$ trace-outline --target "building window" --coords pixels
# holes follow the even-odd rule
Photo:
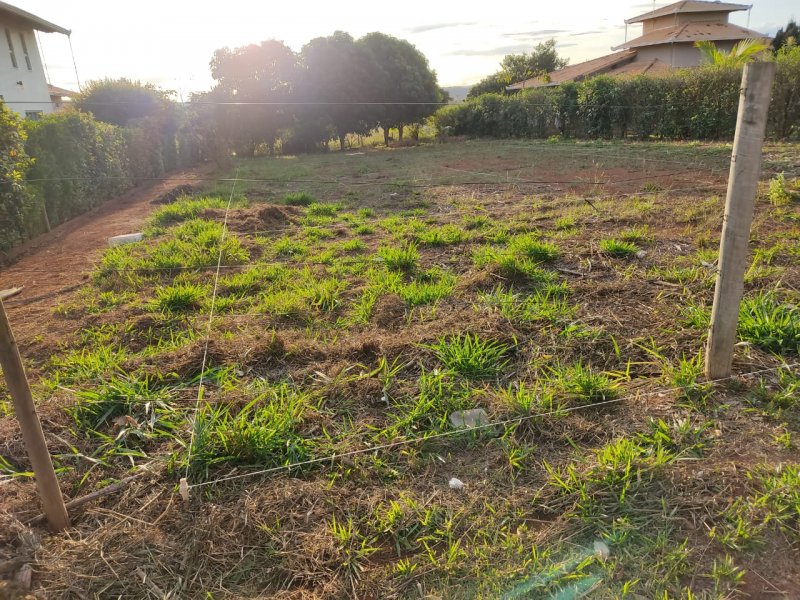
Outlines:
[[[18,65],[13,44],[10,30],[7,28],[5,28],[5,33],[8,45],[12,67],[16,69]]]
[[[39,110],[35,110],[33,111],[26,111],[25,113],[26,119],[33,120],[31,121],[36,121],[40,119],[43,113],[43,111]]]
[[[24,35],[21,31],[19,34],[22,49],[25,60],[27,70],[32,71],[32,65],[29,53],[27,47]]]

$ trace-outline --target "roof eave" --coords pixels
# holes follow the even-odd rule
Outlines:
[[[652,18],[657,18],[663,16],[668,16],[680,12],[676,10],[670,13],[667,13],[653,17],[649,16],[661,9],[656,9],[629,19],[624,20],[625,24],[636,24]],[[733,12],[749,10],[752,8],[752,4],[743,5],[737,5],[737,8],[713,11],[713,9],[709,12]]]
[[[71,30],[64,28],[17,7],[4,2],[0,1],[0,12],[5,12],[11,14],[30,25],[33,29],[47,33],[60,33],[69,36],[71,35]]]

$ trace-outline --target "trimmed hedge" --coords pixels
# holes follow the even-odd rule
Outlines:
[[[26,137],[19,117],[0,102],[0,250],[13,246],[22,240],[27,208],[27,197],[24,182],[24,175],[31,162],[26,153],[24,145]]]
[[[443,107],[432,117],[439,134],[503,138],[544,138],[554,135],[583,138],[691,139],[706,140],[731,139],[734,135],[741,77],[741,70],[704,67],[674,71],[662,76],[625,78],[599,76],[579,83],[571,82],[555,87],[529,89],[510,96],[486,94],[460,104]],[[768,133],[771,137],[784,139],[800,135],[800,47],[790,47],[776,54],[777,70]]]
[[[46,231],[48,225],[54,227],[100,205],[106,200],[143,181],[163,176],[167,170],[196,164],[201,157],[188,141],[191,132],[176,131],[174,126],[167,127],[156,118],[141,118],[123,128],[96,120],[91,114],[72,109],[44,116],[39,121],[23,120],[0,103],[0,178],[0,250],[5,250]]]

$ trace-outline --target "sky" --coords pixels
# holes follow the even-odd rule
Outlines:
[[[12,0],[13,4],[72,31],[71,39],[79,78],[82,82],[105,77],[128,77],[175,91],[178,99],[188,99],[189,92],[209,89],[213,83],[207,66],[215,48],[236,47],[268,39],[279,39],[298,52],[308,40],[344,29],[356,38],[376,30],[409,40],[426,55],[442,86],[469,85],[496,71],[503,55],[529,51],[539,42],[555,37],[559,54],[574,63],[611,53],[611,47],[625,42],[624,20],[669,3],[638,0],[495,0],[491,2],[447,2],[427,0],[405,0],[401,2],[293,0],[215,0],[140,0],[131,3],[112,0]],[[752,11],[732,13],[730,21],[771,35],[791,18],[800,18],[800,6],[796,0],[754,0]],[[52,84],[71,89],[78,89],[67,36],[39,33],[42,50]],[[639,36],[641,26],[629,26],[628,39]]]

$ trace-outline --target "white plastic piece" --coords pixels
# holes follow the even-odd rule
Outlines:
[[[121,245],[138,242],[143,239],[143,233],[139,232],[135,233],[127,234],[115,236],[108,239],[108,243],[110,247],[120,246]]]
[[[473,408],[475,409],[459,410],[455,411],[450,414],[449,419],[453,427],[464,429],[469,429],[488,425],[490,422],[488,415],[484,409],[480,408]]]
[[[179,485],[179,492],[182,498],[185,502],[189,502],[190,493],[190,489],[186,478],[181,478]]]
[[[606,560],[610,555],[610,550],[607,544],[598,540],[593,543],[594,551],[595,555],[602,560]]]
[[[449,480],[449,485],[450,489],[458,491],[463,491],[465,484],[459,479],[454,477]]]

